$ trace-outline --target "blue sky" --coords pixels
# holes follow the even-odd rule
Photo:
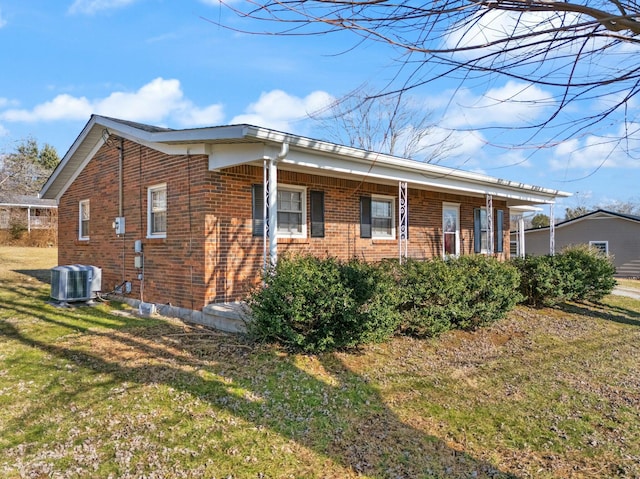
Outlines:
[[[242,34],[217,26],[216,22],[245,29],[250,26],[220,7],[216,0],[0,0],[0,153],[12,151],[20,140],[33,136],[39,144],[50,143],[63,156],[93,113],[175,128],[197,127],[244,122],[318,138],[323,136],[318,124],[306,115],[365,84],[381,87],[394,74],[394,53],[375,43],[356,46],[358,40],[347,33],[312,37],[279,37]],[[564,207],[616,201],[640,201],[638,186],[640,161],[630,157],[624,149],[605,145],[590,133],[545,149],[507,149],[494,147],[522,141],[523,132],[502,128],[493,132],[483,129],[492,126],[506,127],[519,126],[540,118],[545,112],[537,105],[550,99],[550,92],[515,81],[496,79],[489,85],[443,79],[412,92],[411,103],[431,112],[438,127],[461,130],[455,134],[455,147],[442,164],[574,193],[576,197],[561,201],[555,214],[562,214]],[[614,122],[599,127],[599,137],[617,134],[621,126]]]

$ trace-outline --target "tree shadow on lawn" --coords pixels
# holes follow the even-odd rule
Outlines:
[[[240,336],[226,335],[203,329],[192,329],[187,334],[183,325],[161,320],[135,328],[114,324],[113,329],[83,330],[83,336],[49,342],[33,338],[17,324],[0,321],[0,334],[80,367],[111,375],[114,382],[134,382],[142,385],[163,384],[196,396],[214,407],[223,409],[260,427],[264,427],[352,470],[354,476],[413,478],[428,477],[470,477],[517,478],[512,474],[500,471],[491,464],[452,448],[440,439],[404,423],[387,406],[372,384],[347,368],[337,355],[329,354],[305,358],[318,362],[317,366],[323,371],[322,377],[295,364],[297,357],[285,354],[272,347],[251,345]],[[22,314],[31,313],[33,318],[56,326],[61,322],[47,306],[29,308],[22,303],[5,305]],[[37,419],[38,410],[25,413]],[[69,316],[63,322],[75,320]],[[125,321],[130,326],[137,323]]]
[[[560,305],[561,309],[567,312],[601,319],[634,326],[640,326],[640,314],[636,311],[618,306],[599,303],[564,303]]]

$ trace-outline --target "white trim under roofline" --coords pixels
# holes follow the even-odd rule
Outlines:
[[[247,125],[247,134],[257,139],[278,143],[289,142],[290,147],[298,147],[323,153],[327,155],[346,157],[351,161],[366,161],[368,165],[372,162],[386,164],[390,166],[402,169],[419,170],[426,174],[432,175],[432,178],[452,177],[472,182],[486,184],[493,184],[501,187],[516,190],[530,190],[536,193],[554,198],[559,197],[570,197],[571,193],[498,178],[485,175],[402,158],[398,157],[359,149],[287,134],[269,129]],[[548,200],[544,203],[554,202]]]
[[[23,208],[46,209],[56,209],[59,207],[56,205],[43,205],[27,203],[0,203],[0,207],[19,207]]]
[[[62,195],[104,143],[104,132],[128,139],[168,154],[208,154],[211,168],[215,142],[249,142],[253,140],[263,145],[252,148],[255,155],[264,147],[261,157],[273,148],[287,142],[301,157],[300,161],[290,161],[299,167],[318,168],[337,174],[367,176],[372,178],[397,181],[398,179],[421,185],[446,188],[478,194],[490,194],[532,203],[554,203],[556,197],[569,197],[570,193],[500,179],[488,176],[357,149],[250,125],[235,125],[179,130],[163,130],[151,131],[117,119],[93,115],[41,191],[42,198],[52,189],[56,192],[54,197],[58,202]],[[252,162],[261,158],[236,158],[237,164]],[[71,172],[65,171],[69,162],[73,168]]]
[[[104,120],[104,125],[132,135],[131,140],[146,140],[148,146],[169,154],[183,154],[187,151],[192,154],[208,153],[207,148],[196,143],[211,141],[238,140],[252,138],[280,145],[286,141],[291,146],[322,153],[326,155],[338,155],[352,161],[378,162],[403,169],[418,170],[431,174],[437,179],[445,176],[483,184],[492,184],[502,190],[504,188],[516,191],[528,190],[534,193],[534,198],[540,195],[552,198],[540,202],[549,203],[556,197],[570,197],[570,193],[497,178],[484,175],[406,159],[344,146],[269,129],[250,125],[234,125],[169,131],[149,132],[103,117],[98,117]],[[188,142],[192,145],[167,145],[175,142]],[[160,147],[164,142],[165,148]]]

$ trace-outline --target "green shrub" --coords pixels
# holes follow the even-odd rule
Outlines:
[[[555,255],[537,256],[529,256],[512,260],[512,264],[519,269],[521,276],[520,290],[526,303],[536,307],[556,305],[566,301],[597,301],[612,291],[616,283],[614,278],[615,268],[610,258],[593,248],[582,245],[570,247]]]
[[[342,263],[333,258],[321,259],[309,255],[282,257],[271,274],[265,276],[265,285],[253,293],[248,300],[253,319],[248,325],[248,333],[257,338],[276,341],[292,349],[310,352],[318,352],[358,346],[366,343],[385,340],[393,334],[399,321],[396,305],[392,295],[393,291],[391,275],[383,269],[357,261]]]
[[[516,258],[512,260],[512,264],[520,271],[521,280],[519,289],[525,303],[533,307],[552,306],[567,300],[566,293],[567,288],[565,284],[566,280],[562,270],[558,266],[558,259],[554,256],[527,256],[524,258]]]
[[[468,316],[457,322],[456,327],[460,329],[472,329],[492,323],[502,318],[523,299],[519,292],[520,274],[517,268],[507,262],[500,261],[495,258],[478,255],[472,256],[462,256],[451,263],[452,267],[459,270],[459,274],[464,280],[463,296],[461,300],[468,312]]]
[[[566,278],[566,295],[570,300],[579,301],[598,301],[606,295],[611,293],[616,284],[614,277],[615,273],[615,267],[610,257],[596,249],[585,245],[579,245],[566,248],[560,255],[560,267]]]
[[[384,265],[368,263],[355,259],[341,265],[341,274],[344,286],[350,291],[353,302],[353,309],[342,316],[342,323],[337,325],[340,329],[341,343],[347,346],[376,342],[382,342],[390,338],[396,331],[400,322],[400,315],[398,309],[399,300],[397,286],[391,269]]]
[[[446,259],[435,259],[428,261],[409,260],[397,270],[400,293],[400,307],[403,317],[401,328],[404,333],[420,337],[435,336],[450,329],[472,329],[500,319],[520,301],[521,297],[518,291],[519,273],[513,266],[495,259],[477,255]]]

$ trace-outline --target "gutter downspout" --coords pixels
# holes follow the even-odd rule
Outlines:
[[[278,191],[277,186],[277,163],[287,157],[289,150],[289,143],[285,141],[282,144],[280,153],[275,158],[269,158],[268,165],[268,191],[269,239],[269,251],[270,263],[273,268],[277,263],[277,258],[278,254],[277,249],[277,195]]]
[[[118,199],[119,203],[118,208],[118,216],[123,218],[123,156],[124,140],[120,137],[119,154],[118,164],[119,182],[119,194]]]

